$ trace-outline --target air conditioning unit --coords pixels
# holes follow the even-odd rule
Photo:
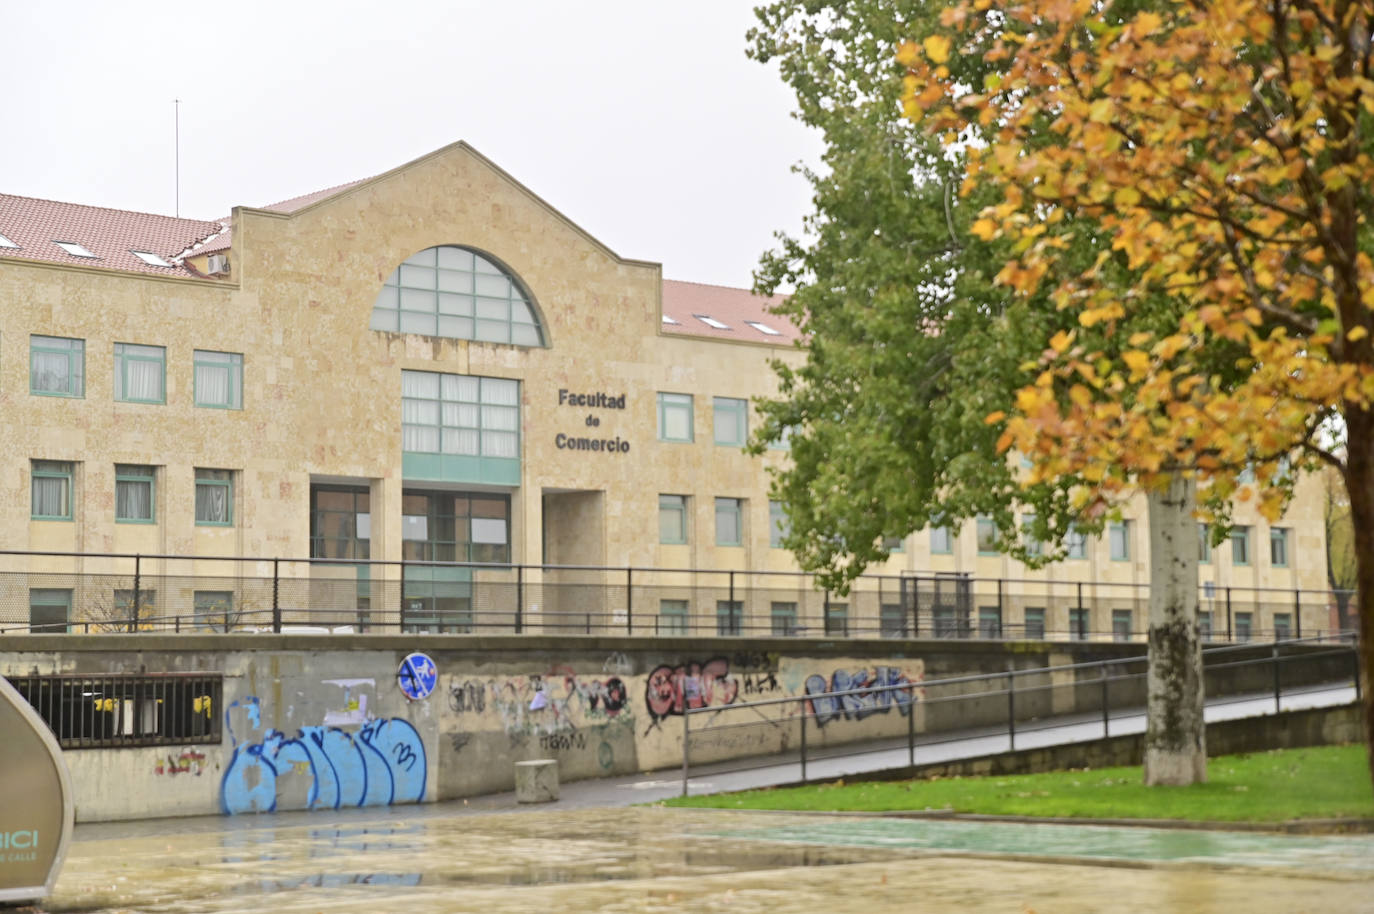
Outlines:
[[[229,272],[230,266],[228,257],[223,254],[210,254],[207,259],[207,272],[211,274],[225,274]]]

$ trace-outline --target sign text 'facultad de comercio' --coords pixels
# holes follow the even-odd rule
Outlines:
[[[561,432],[555,436],[555,446],[560,449],[598,452],[612,454],[623,454],[630,452],[630,443],[618,436],[610,438],[601,437],[571,436]],[[626,394],[612,395],[604,392],[588,393],[573,393],[565,389],[559,389],[559,405],[575,408],[608,409],[625,410]],[[588,413],[583,423],[589,428],[599,428],[601,420],[595,413]]]

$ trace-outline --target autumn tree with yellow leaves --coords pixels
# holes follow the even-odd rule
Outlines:
[[[1032,479],[1080,476],[1079,508],[1110,503],[1129,488],[1142,487],[1155,503],[1185,503],[1193,486],[1205,502],[1254,498],[1271,519],[1281,511],[1294,469],[1322,462],[1338,470],[1348,490],[1358,568],[1358,605],[1366,732],[1374,748],[1374,472],[1374,237],[1370,223],[1374,167],[1374,74],[1371,70],[1371,5],[1357,0],[1174,0],[1104,3],[1099,0],[964,0],[944,8],[939,28],[898,52],[909,70],[904,101],[907,116],[967,157],[964,191],[997,187],[1002,195],[972,226],[976,236],[1006,242],[1013,253],[997,278],[1018,296],[1050,292],[1054,304],[1078,324],[1053,336],[1009,414],[989,417],[1005,426],[1001,443],[1033,457]],[[994,64],[979,86],[950,77],[949,59],[968,51]],[[1067,269],[1065,252],[1082,249],[1085,238],[1101,247],[1089,269]],[[1170,638],[1151,608],[1151,652]]]

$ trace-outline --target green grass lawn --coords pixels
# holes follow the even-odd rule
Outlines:
[[[999,777],[969,777],[879,783],[836,783],[667,800],[669,806],[761,809],[879,811],[952,809],[957,812],[1021,816],[1180,819],[1206,821],[1261,822],[1337,817],[1374,817],[1374,795],[1363,745],[1288,750],[1213,758],[1208,763],[1208,783],[1182,787],[1144,787],[1140,766]]]

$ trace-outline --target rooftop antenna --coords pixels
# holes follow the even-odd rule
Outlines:
[[[175,138],[174,142],[175,152],[175,215],[179,218],[179,105],[180,103],[179,99],[174,99],[175,123]]]

